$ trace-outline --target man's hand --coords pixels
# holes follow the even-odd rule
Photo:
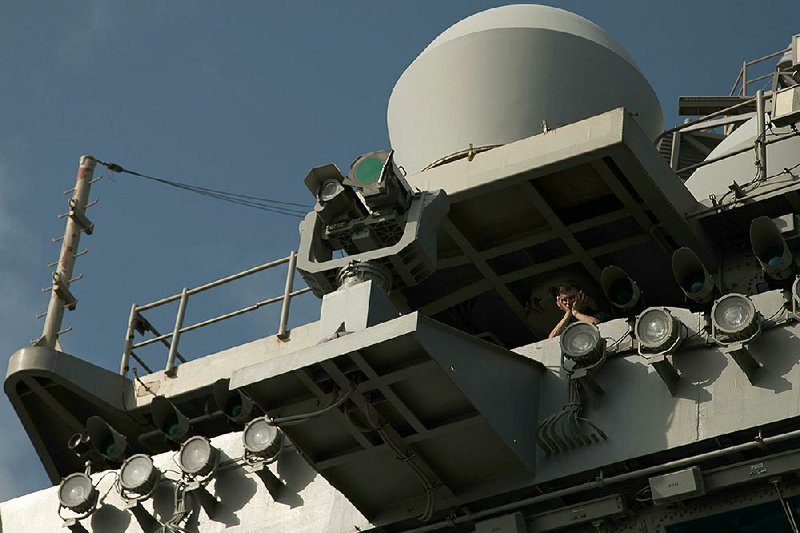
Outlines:
[[[561,300],[560,296],[556,296],[556,304],[559,309],[565,313],[565,317],[567,315],[571,315],[573,311],[572,308],[565,303]]]
[[[587,301],[587,295],[581,290],[577,295],[572,307],[571,311],[574,316],[577,313],[583,313],[585,309]]]

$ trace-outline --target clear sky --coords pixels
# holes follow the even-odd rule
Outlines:
[[[49,239],[63,233],[64,190],[72,186],[79,156],[85,152],[141,172],[199,185],[295,202],[312,203],[301,181],[310,167],[334,161],[344,170],[356,155],[388,146],[385,115],[389,93],[402,71],[437,34],[464,17],[502,3],[468,0],[312,2],[308,1],[54,2],[17,0],[0,3],[0,366],[5,369],[8,356],[42,332],[34,315],[46,309],[48,296],[39,291],[51,278],[46,266],[59,252]],[[114,371],[118,368],[130,303],[147,302],[286,254],[297,245],[297,219],[246,209],[120,175],[97,182],[92,192],[101,202],[89,212],[97,231],[82,242],[91,252],[80,259],[76,271],[86,276],[72,288],[80,303],[64,320],[75,329],[61,340],[66,351]],[[608,30],[636,61],[660,97],[667,126],[677,123],[677,96],[727,94],[742,62],[783,48],[800,28],[795,0],[765,2],[713,1],[572,0],[543,2],[578,13]],[[47,478],[5,395],[0,395],[0,501],[47,485]],[[190,310],[190,321],[205,318],[275,295],[283,288],[279,273],[229,289]],[[278,316],[272,311],[246,318],[210,337],[186,338],[185,352],[198,355],[275,332]],[[311,296],[292,314],[294,323],[313,321],[319,313]],[[163,365],[163,352],[152,352],[150,360]],[[167,331],[173,319],[164,315],[158,324]]]

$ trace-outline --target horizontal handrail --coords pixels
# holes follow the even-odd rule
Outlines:
[[[178,329],[179,333],[184,333],[231,318],[254,311],[272,303],[276,303],[283,300],[285,296],[281,295],[257,303],[247,307],[190,325]],[[150,345],[173,337],[173,332],[170,333],[164,334],[133,344],[132,347],[134,349]],[[296,297],[311,291],[309,287],[290,292],[288,297]]]
[[[133,350],[161,342],[169,351],[165,371],[168,376],[174,375],[175,359],[186,363],[186,359],[177,351],[179,341],[182,334],[257,310],[271,304],[282,302],[277,338],[282,341],[288,340],[287,324],[291,299],[311,291],[308,287],[293,291],[293,283],[296,266],[296,252],[292,251],[287,257],[265,263],[240,272],[191,289],[185,289],[178,294],[157,300],[140,306],[132,305],[127,329],[125,346],[120,367],[120,373],[125,376],[128,371],[128,364],[131,357],[145,370],[152,373],[150,369]],[[283,294],[257,302],[249,306],[189,325],[184,326],[183,321],[190,296],[287,263],[288,269]],[[177,301],[179,305],[174,327],[171,332],[160,334],[140,313]],[[134,343],[134,336],[137,331],[148,331],[156,335]]]
[[[191,289],[187,289],[187,295],[193,295],[210,289],[242,278],[258,272],[290,262],[290,257],[280,259],[257,266],[238,273]],[[143,311],[151,309],[176,301],[180,300],[182,294],[178,294],[137,307],[138,311]]]

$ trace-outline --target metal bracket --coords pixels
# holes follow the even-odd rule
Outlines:
[[[57,273],[54,272],[52,289],[59,297],[63,301],[66,308],[71,311],[75,309],[77,305],[77,300],[68,289],[66,285],[62,283]]]
[[[574,371],[572,377],[587,389],[599,395],[605,394],[605,390],[595,379],[590,372],[593,368],[582,368]]]
[[[69,202],[70,210],[69,215],[81,229],[85,233],[90,236],[93,232],[94,224],[86,217],[84,209],[77,205],[77,200],[73,197]]]
[[[69,529],[71,533],[88,533],[88,530],[79,522],[77,518],[71,518],[63,520],[63,527]]]
[[[734,361],[742,370],[746,375],[751,384],[753,384],[756,377],[762,366],[752,355],[747,347],[745,343],[734,343],[723,348],[723,353],[731,356]]]
[[[646,357],[646,359],[651,366],[653,366],[657,373],[668,389],[671,395],[675,395],[680,378],[680,375],[672,363],[668,358],[667,354],[661,354],[651,357]]]

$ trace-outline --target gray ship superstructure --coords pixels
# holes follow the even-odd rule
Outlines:
[[[2,531],[280,531],[602,531],[797,530],[795,506],[800,489],[800,271],[793,256],[800,244],[800,132],[800,34],[783,50],[745,63],[729,95],[680,98],[680,114],[694,118],[666,131],[654,91],[625,50],[602,29],[577,15],[545,6],[515,5],[481,12],[452,26],[430,44],[402,74],[388,102],[389,149],[359,155],[345,173],[331,163],[311,169],[303,182],[317,202],[300,224],[299,247],[282,258],[151,303],[131,306],[118,372],[104,369],[62,351],[58,341],[63,313],[77,304],[70,287],[79,239],[94,228],[86,213],[95,166],[122,168],[87,155],[81,159],[43,336],[11,357],[4,387],[55,487],[0,504]],[[180,336],[272,304],[282,306],[276,334],[199,358],[181,351]],[[268,269],[286,269],[285,287],[251,306],[190,325],[185,317],[194,296]],[[597,326],[575,320],[557,338],[542,340],[561,317],[550,288],[572,279],[587,293],[590,306],[611,316]],[[290,302],[308,292],[321,300],[319,321],[289,329]],[[176,309],[175,322],[155,324],[148,314],[167,304]],[[753,71],[773,64],[762,77]]]

